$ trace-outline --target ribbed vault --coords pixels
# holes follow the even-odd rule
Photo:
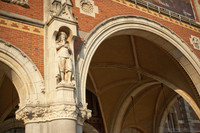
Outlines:
[[[131,125],[132,125],[143,131],[150,133],[154,133],[158,132],[163,113],[173,100],[179,95],[175,92],[181,91],[192,99],[198,104],[199,102],[199,97],[195,91],[194,86],[187,74],[178,62],[169,54],[163,49],[155,44],[156,40],[151,41],[133,34],[128,34],[128,32],[124,32],[124,35],[119,35],[115,34],[114,36],[110,37],[103,41],[95,53],[90,64],[87,80],[87,88],[97,96],[100,105],[105,127],[107,132],[115,132],[113,128],[116,123],[118,116],[122,117],[121,130]],[[170,88],[171,85],[181,88],[176,90],[174,88]],[[156,79],[159,79],[166,83],[165,85]],[[146,84],[150,84],[142,88],[140,87]],[[127,104],[126,108],[122,108],[124,104]],[[147,37],[151,39],[151,34]],[[120,116],[120,111],[125,113],[121,113],[122,116]],[[126,103],[127,99],[130,102]],[[154,36],[152,33],[152,39]]]

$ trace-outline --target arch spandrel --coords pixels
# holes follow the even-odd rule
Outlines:
[[[34,63],[31,60],[27,55],[13,45],[3,40],[0,40],[0,59],[1,63],[0,63],[2,67],[1,66],[1,71],[3,71],[8,78],[12,81],[15,86],[19,96],[20,102],[20,106],[24,106],[29,98],[29,100],[32,100],[32,97],[36,97],[33,95],[37,95],[42,94],[43,91],[44,93],[44,88],[43,79],[41,74]]]

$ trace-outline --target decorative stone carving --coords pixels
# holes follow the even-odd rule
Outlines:
[[[92,115],[92,111],[88,109],[87,108],[87,104],[81,107],[79,107],[79,109],[78,120],[77,120],[79,124],[79,125],[83,125],[84,121],[87,119],[89,119]]]
[[[26,8],[29,8],[28,1],[29,0],[2,0],[2,1],[10,3],[12,3],[22,6]]]
[[[198,37],[191,35],[190,42],[194,47],[195,49],[200,50],[200,41],[199,37]]]
[[[81,0],[80,5],[81,5],[81,9],[85,12],[91,14],[93,12],[94,8],[91,2],[87,0]]]
[[[25,124],[28,123],[37,122],[41,122],[50,121],[56,119],[72,119],[76,120],[77,118],[78,112],[75,105],[71,104],[63,104],[61,105],[57,104],[59,105],[45,106],[40,105],[31,106],[27,106],[23,108],[18,110],[16,113],[16,119],[21,120],[23,120]]]
[[[52,4],[52,9],[49,11],[51,12],[50,15],[51,17],[49,18],[56,17],[57,17],[72,21],[75,21],[76,23],[76,20],[72,14],[72,6],[73,6],[70,0],[66,0],[64,3],[63,0],[54,0]]]
[[[57,75],[57,81],[58,87],[61,86],[74,86],[73,79],[74,81],[74,75],[72,71],[73,70],[72,65],[72,50],[70,46],[68,40],[67,42],[68,35],[64,32],[59,32],[57,38],[56,43],[56,47],[58,63],[58,69],[59,71]]]
[[[95,17],[95,13],[98,13],[98,7],[94,5],[94,1],[92,0],[77,0],[75,1],[76,3],[76,7],[79,7],[80,8],[80,12],[87,15],[94,17]]]

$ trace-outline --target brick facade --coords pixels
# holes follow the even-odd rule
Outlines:
[[[199,51],[194,49],[192,45],[190,43],[189,39],[192,35],[196,36],[200,36],[200,29],[194,27],[187,24],[163,15],[160,15],[156,12],[154,12],[145,8],[144,9],[140,6],[135,7],[137,8],[132,8],[130,7],[135,5],[127,2],[122,3],[122,1],[120,4],[120,0],[102,0],[100,1],[95,1],[95,5],[98,6],[99,10],[99,14],[98,15],[97,13],[95,18],[90,16],[85,15],[80,13],[79,8],[75,7],[73,8],[73,12],[75,17],[78,17],[78,24],[79,30],[83,31],[88,33],[89,32],[97,25],[103,21],[112,17],[118,16],[121,15],[132,15],[141,16],[155,21],[161,24],[175,32],[175,33],[183,39],[186,43],[190,45],[190,46],[195,52],[198,57],[200,57],[200,53]],[[73,1],[73,2],[75,6],[75,1]],[[196,12],[196,10],[193,11]]]
[[[187,73],[188,81],[193,82],[189,78],[194,77],[195,85],[200,86],[198,75],[192,65],[196,63],[196,58],[190,62],[189,57],[187,61],[184,52],[191,53],[193,58],[196,54],[198,60],[200,57],[200,51],[194,48],[190,41],[191,35],[200,38],[200,19],[196,16],[198,11],[196,9],[194,0],[191,0],[197,22],[196,26],[190,24],[146,8],[146,7],[134,4],[127,0],[91,0],[95,6],[95,15],[90,15],[81,13],[81,7],[76,6],[76,2],[82,0],[67,0],[69,3],[65,5],[62,0],[54,1],[62,4],[58,9],[51,9],[52,0],[49,2],[42,0],[29,0],[28,3],[29,7],[25,7],[12,3],[4,2],[0,0],[0,39],[1,39],[15,46],[22,51],[31,59],[28,70],[32,70],[30,75],[28,74],[31,78],[30,89],[24,87],[26,91],[20,92],[24,95],[23,100],[24,107],[19,106],[19,119],[23,119],[21,115],[25,112],[25,118],[27,115],[27,123],[24,121],[29,133],[34,128],[34,124],[29,127],[28,122],[32,123],[39,122],[49,125],[45,127],[50,129],[51,133],[56,131],[62,127],[66,131],[68,127],[56,120],[69,120],[72,127],[81,127],[85,120],[85,119],[90,117],[90,110],[87,110],[87,106],[93,106],[94,104],[98,104],[96,110],[100,114],[96,116],[92,116],[93,119],[86,121],[98,129],[101,133],[108,132],[110,126],[103,123],[107,120],[102,116],[105,116],[100,108],[102,108],[102,103],[98,103],[99,97],[95,97],[96,94],[89,94],[94,98],[96,103],[90,103],[83,99],[87,100],[88,96],[84,96],[86,88],[83,84],[87,84],[82,75],[87,75],[91,74],[90,70],[88,74],[85,69],[79,61],[80,60],[86,61],[89,70],[89,64],[86,59],[89,53],[87,47],[81,52],[81,47],[84,44],[86,37],[93,30],[105,21],[118,16],[138,16],[145,20],[145,24],[151,22],[154,29],[159,30],[160,35],[163,27],[167,28],[166,33],[177,35],[176,40],[171,39],[182,45],[181,41],[186,42],[190,49],[183,51],[183,56],[180,49],[185,48],[185,46],[172,50],[178,56],[180,51],[183,61],[178,62],[178,57],[177,58],[170,56],[181,66],[185,65],[188,69]],[[182,109],[177,107],[179,103],[177,101],[175,105],[180,129],[184,128],[185,124],[180,123],[185,120],[182,114]],[[58,61],[58,51],[62,48],[66,48],[64,52],[68,52],[75,57],[75,61],[69,57],[65,57]],[[68,33],[69,37],[65,37],[62,41],[62,45],[58,48],[59,32],[63,32]],[[134,70],[140,81],[142,76],[146,77],[142,72],[138,71],[140,66],[133,66]],[[58,80],[63,75],[68,79],[70,84],[60,84]],[[70,59],[68,63],[73,68],[66,68],[60,69],[62,64],[65,68],[66,62],[59,64],[62,60],[66,61],[66,59]],[[74,45],[74,53],[70,50],[67,51],[67,43]],[[198,120],[194,112],[191,111],[191,119]],[[133,53],[138,51],[134,47],[134,40],[131,44]],[[72,13],[77,20],[70,16],[71,3],[72,1]],[[193,126],[198,130],[199,123],[194,122]],[[192,82],[191,86],[195,88],[195,92],[198,98],[199,94]],[[86,49],[88,53],[85,56],[80,54]],[[37,118],[29,121],[29,115]],[[39,130],[42,132],[44,128],[41,123]],[[159,29],[154,28],[154,24],[159,24]],[[39,70],[33,68],[32,63],[36,65]],[[169,82],[177,79],[168,79],[164,77]],[[22,109],[26,110],[25,106],[28,106],[28,113]],[[156,79],[147,76],[149,79],[157,81]],[[133,54],[134,58],[138,58],[139,56]],[[111,123],[114,129],[115,123]],[[77,133],[78,130],[74,130],[73,133]],[[80,71],[73,72],[78,69],[82,70]],[[147,47],[145,50],[151,51]],[[157,76],[162,78],[162,74]],[[50,118],[55,114],[55,118]],[[50,5],[44,5],[45,2]],[[56,126],[50,126],[54,124],[54,121]],[[163,84],[159,79],[158,82]],[[35,109],[33,113],[31,109]],[[60,112],[55,109],[60,109]],[[167,123],[164,124],[167,128]],[[169,55],[174,53],[168,53]],[[81,64],[79,69],[79,63]],[[190,106],[189,110],[192,110]],[[71,73],[68,75],[64,74]],[[200,5],[200,0],[198,1]],[[166,45],[171,45],[170,43]],[[129,69],[128,67],[124,69]],[[75,95],[75,90],[77,90]],[[94,108],[89,109],[94,110]]]
[[[9,12],[14,13],[28,17],[36,19],[43,21],[43,0],[30,0],[28,1],[29,7],[30,8],[27,8],[14,4],[0,1],[0,10],[6,11]]]

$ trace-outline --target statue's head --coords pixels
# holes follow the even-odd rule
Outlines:
[[[57,41],[60,41],[65,40],[65,42],[68,37],[66,33],[64,32],[59,32],[58,35]]]

